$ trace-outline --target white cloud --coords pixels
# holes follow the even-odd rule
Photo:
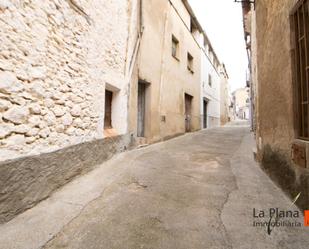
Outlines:
[[[235,3],[234,0],[189,0],[190,3],[197,17],[207,34],[218,56],[220,61],[225,63],[230,79],[231,90],[246,86],[246,72],[248,64],[245,46],[242,16],[242,9],[240,3]]]

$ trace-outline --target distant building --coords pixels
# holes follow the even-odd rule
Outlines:
[[[234,91],[232,95],[233,97],[233,104],[235,117],[236,119],[249,120],[250,118],[250,89],[247,87],[243,88],[241,88]]]
[[[220,126],[220,100],[221,82],[221,78],[225,76],[220,74],[221,70],[221,66],[218,58],[207,36],[205,34],[202,36],[201,51],[201,93],[202,97],[201,102],[202,106],[201,108],[202,124],[202,128],[208,128]]]

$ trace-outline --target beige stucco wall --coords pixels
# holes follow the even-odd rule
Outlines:
[[[184,97],[185,93],[193,96],[192,107],[192,131],[200,129],[200,48],[189,30],[188,23],[190,16],[188,12],[184,10],[181,0],[173,1],[179,13],[175,10],[168,0],[157,0],[155,1],[144,1],[143,6],[143,32],[140,50],[139,65],[139,78],[149,83],[148,92],[146,102],[146,127],[145,134],[149,142],[157,141],[164,138],[185,132],[185,115]],[[172,45],[172,34],[179,40],[179,60],[176,60],[172,55],[171,49]],[[191,73],[187,68],[187,51],[194,57],[194,73]],[[165,122],[161,120],[162,116],[166,117]]]
[[[116,89],[117,99],[114,104],[115,112],[113,116],[113,122],[118,134],[123,134],[127,132],[127,115],[129,79],[132,75],[128,66],[132,56],[136,30],[135,25],[137,17],[133,15],[137,1],[124,1],[120,0],[112,1],[101,0],[87,1],[83,0],[77,1],[78,7],[70,5],[70,1],[53,0],[49,1],[16,1],[2,0],[0,7],[0,30],[1,34],[0,51],[0,160],[55,150],[70,145],[103,137],[104,103],[105,84]],[[83,11],[78,10],[80,6]]]
[[[222,126],[228,122],[229,122],[229,108],[230,104],[229,89],[229,84],[227,74],[223,72],[225,71],[221,71],[221,78],[220,97],[220,121]]]
[[[241,89],[237,89],[233,94],[234,97],[235,95],[235,104],[239,107],[245,107],[247,104],[247,102],[246,102],[249,97],[249,88],[239,88]]]
[[[250,112],[250,102],[247,101],[250,99],[250,89],[247,87],[243,88],[241,88],[234,91],[233,94],[234,110],[236,117],[236,118],[245,119],[249,120]]]
[[[282,150],[289,157],[291,143],[294,138],[293,114],[293,104],[292,73],[290,30],[290,26],[289,15],[292,8],[296,3],[296,0],[290,0],[285,2],[261,0],[257,2],[256,10],[257,62],[257,71],[253,71],[253,78],[258,81],[257,87],[258,91],[257,105],[259,122],[258,123],[257,138],[261,148],[268,143],[275,148]]]
[[[293,106],[294,98],[293,94],[292,59],[292,49],[290,19],[290,13],[298,0],[275,1],[260,0],[256,2],[256,11],[252,13],[252,24],[251,28],[252,32],[252,76],[253,88],[256,94],[256,137],[258,150],[257,157],[261,162],[261,165],[266,171],[290,196],[293,200],[299,193],[300,195],[296,203],[301,209],[308,209],[309,197],[308,159],[309,153],[309,143],[297,138],[294,122],[294,110]],[[292,149],[296,144],[296,150]],[[298,159],[294,160],[293,155]]]

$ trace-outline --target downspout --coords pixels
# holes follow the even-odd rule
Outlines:
[[[139,4],[138,2],[139,7],[138,20],[139,23],[138,28],[137,37],[133,51],[132,56],[131,56],[128,70],[126,73],[126,80],[128,83],[128,95],[127,110],[130,110],[130,98],[131,82],[134,69],[138,58],[139,50],[143,32],[144,27],[143,24],[143,9],[142,11],[143,4],[143,0],[139,0]],[[128,111],[127,118],[127,122],[128,126],[127,128],[127,132],[129,132],[130,114]],[[130,37],[130,32],[129,35]]]
[[[163,80],[164,80],[163,73],[164,67],[164,63],[165,45],[165,35],[167,31],[168,15],[169,11],[172,5],[168,4],[169,8],[167,8],[167,10],[165,14],[165,22],[164,27],[163,40],[162,49],[161,58],[160,79],[159,97],[159,115],[161,116],[162,98]],[[159,131],[160,137],[162,140],[161,127],[161,118],[160,120],[159,127]]]

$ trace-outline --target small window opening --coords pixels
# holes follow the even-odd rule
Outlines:
[[[105,90],[105,110],[104,125],[104,129],[111,129],[112,127],[112,103],[113,93],[111,91]]]
[[[194,67],[193,69],[194,65],[194,60],[193,56],[189,53],[187,53],[187,66],[188,70],[192,73],[195,71],[193,71]]]
[[[179,55],[179,42],[177,38],[173,35],[172,36],[172,56],[177,59],[178,59]]]

